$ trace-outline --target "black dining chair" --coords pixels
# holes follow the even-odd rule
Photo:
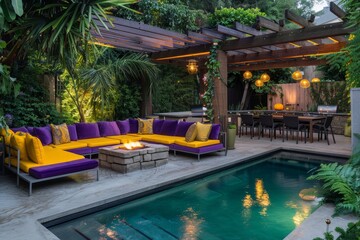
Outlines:
[[[322,139],[323,132],[326,140],[327,140],[328,145],[330,145],[329,139],[328,137],[329,129],[332,136],[335,145],[336,143],[333,131],[331,124],[333,119],[333,116],[331,115],[327,115],[325,119],[322,123],[316,124],[313,125],[313,130],[314,132],[318,132],[318,142],[320,138]]]
[[[284,143],[285,130],[286,132],[286,136],[288,141],[288,131],[294,132],[295,130],[297,135],[296,138],[296,144],[298,144],[299,136],[299,131],[301,134],[301,140],[302,138],[302,134],[304,131],[304,140],[306,144],[306,134],[308,127],[306,124],[300,124],[299,119],[299,117],[294,115],[284,115],[283,118],[283,134],[282,132],[283,141]]]
[[[258,138],[260,139],[260,131],[263,138],[264,134],[264,130],[269,130],[269,134],[270,140],[271,142],[273,138],[276,139],[276,129],[279,129],[281,134],[281,130],[282,124],[280,123],[274,122],[273,116],[271,115],[260,115],[259,124],[260,124],[258,130],[259,130],[259,134]]]
[[[250,130],[250,134],[251,138],[252,139],[254,135],[254,129],[259,126],[259,121],[255,120],[253,114],[241,114],[241,124],[239,130],[239,137],[243,134],[243,130],[245,127],[245,134],[247,134],[247,128],[251,129]]]

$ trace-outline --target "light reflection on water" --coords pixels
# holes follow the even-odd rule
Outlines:
[[[181,220],[184,224],[184,231],[183,235],[181,239],[192,240],[198,239],[201,227],[200,228],[202,221],[203,223],[204,219],[198,217],[198,213],[192,208],[191,207],[187,209],[186,210],[183,216],[181,216]]]

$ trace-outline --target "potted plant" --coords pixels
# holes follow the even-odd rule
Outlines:
[[[228,124],[227,135],[227,149],[230,150],[235,149],[234,144],[235,144],[236,132],[236,124]]]

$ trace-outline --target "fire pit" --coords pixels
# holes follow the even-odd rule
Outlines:
[[[135,150],[147,148],[147,146],[142,143],[137,141],[138,142],[133,142],[125,143],[115,148],[116,150],[116,148],[124,150]]]

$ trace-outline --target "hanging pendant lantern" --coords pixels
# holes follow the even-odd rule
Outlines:
[[[266,73],[263,73],[260,78],[260,80],[264,83],[269,81],[270,80],[270,76]]]
[[[244,78],[247,79],[247,80],[252,78],[252,73],[249,71],[245,71],[243,75]]]
[[[255,81],[255,86],[259,87],[259,88],[263,86],[264,84],[262,80],[259,79]]]
[[[298,70],[292,73],[292,78],[295,80],[301,80],[303,76],[302,72]]]
[[[316,78],[312,78],[311,83],[316,83],[320,82],[320,79],[315,77]]]
[[[309,88],[310,86],[310,81],[307,79],[302,79],[300,82],[300,87],[303,88]]]
[[[197,61],[193,59],[189,60],[188,59],[187,70],[190,75],[191,74],[196,74],[198,72],[198,68]]]

